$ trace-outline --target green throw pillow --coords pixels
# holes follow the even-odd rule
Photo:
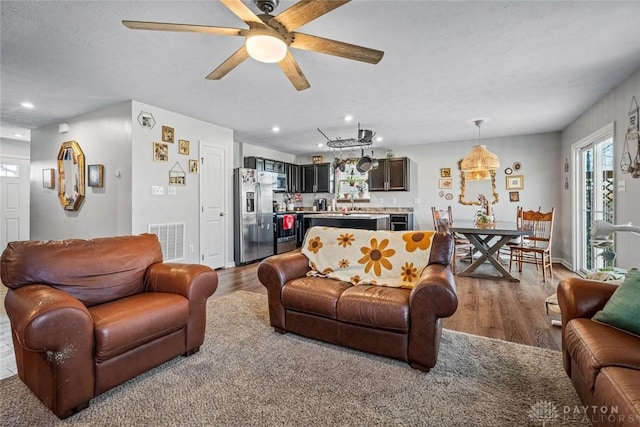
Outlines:
[[[627,274],[625,280],[615,291],[603,309],[597,312],[592,319],[599,322],[605,323],[622,330],[640,336],[640,271],[633,269]]]

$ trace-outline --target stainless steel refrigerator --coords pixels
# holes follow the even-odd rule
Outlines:
[[[273,209],[273,173],[244,168],[235,168],[234,173],[234,252],[236,265],[243,264],[267,257],[274,254]]]

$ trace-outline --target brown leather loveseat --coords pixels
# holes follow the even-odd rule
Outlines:
[[[0,260],[1,281],[9,288],[4,303],[10,320],[19,377],[39,399],[60,418],[65,418],[87,407],[92,398],[152,368],[180,355],[189,355],[197,352],[204,340],[206,300],[216,291],[218,280],[216,272],[207,266],[171,263],[163,263],[161,245],[154,234],[82,240],[78,239],[58,241],[21,241],[9,243]]]
[[[561,281],[558,287],[558,300],[562,315],[562,347],[564,368],[571,380],[588,414],[589,420],[596,426],[640,425],[640,337],[623,331],[603,323],[593,321],[591,317],[604,308],[618,286],[609,283],[578,278],[572,278]]]
[[[417,270],[412,289],[371,284],[356,284],[319,275],[307,275],[311,272],[310,261],[305,254],[298,251],[272,256],[261,262],[258,271],[259,280],[267,288],[270,319],[271,326],[280,333],[291,332],[323,341],[393,358],[407,362],[414,368],[428,372],[436,364],[441,334],[442,318],[450,316],[456,311],[458,302],[453,274],[449,267],[453,249],[453,236],[443,233],[437,233],[433,237],[429,256],[424,261],[425,269]],[[380,259],[391,246],[384,243],[386,236],[384,232],[371,232],[373,247],[380,250],[367,252],[361,263],[371,262],[371,268],[375,269],[374,261]],[[385,232],[400,233],[407,238],[407,249],[396,245],[393,256],[403,263],[408,252],[416,248],[411,239],[418,241],[424,236],[424,232]],[[339,253],[341,246],[330,251],[336,256],[335,270],[346,265],[348,261]],[[344,244],[363,231],[339,229],[345,231],[341,237]],[[313,247],[314,239],[309,236],[315,226],[307,234],[304,247]],[[358,263],[357,255],[351,262]],[[404,269],[411,269],[408,264]]]

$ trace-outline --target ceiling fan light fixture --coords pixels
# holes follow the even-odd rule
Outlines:
[[[271,35],[260,34],[247,37],[245,45],[249,56],[258,61],[268,63],[276,63],[282,61],[285,57],[287,53],[287,44],[281,39]]]

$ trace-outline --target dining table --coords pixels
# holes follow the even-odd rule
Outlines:
[[[480,255],[476,258],[472,257],[471,264],[457,275],[464,277],[470,277],[483,278],[497,280],[505,280],[513,282],[519,282],[519,279],[511,275],[503,266],[500,262],[498,257],[494,256],[506,243],[515,238],[534,234],[533,230],[524,228],[520,226],[514,221],[498,221],[489,225],[478,225],[473,221],[460,220],[455,222],[449,227],[449,231],[462,236],[468,240],[474,247],[473,254],[479,253]],[[487,261],[501,274],[497,276],[475,271]]]

